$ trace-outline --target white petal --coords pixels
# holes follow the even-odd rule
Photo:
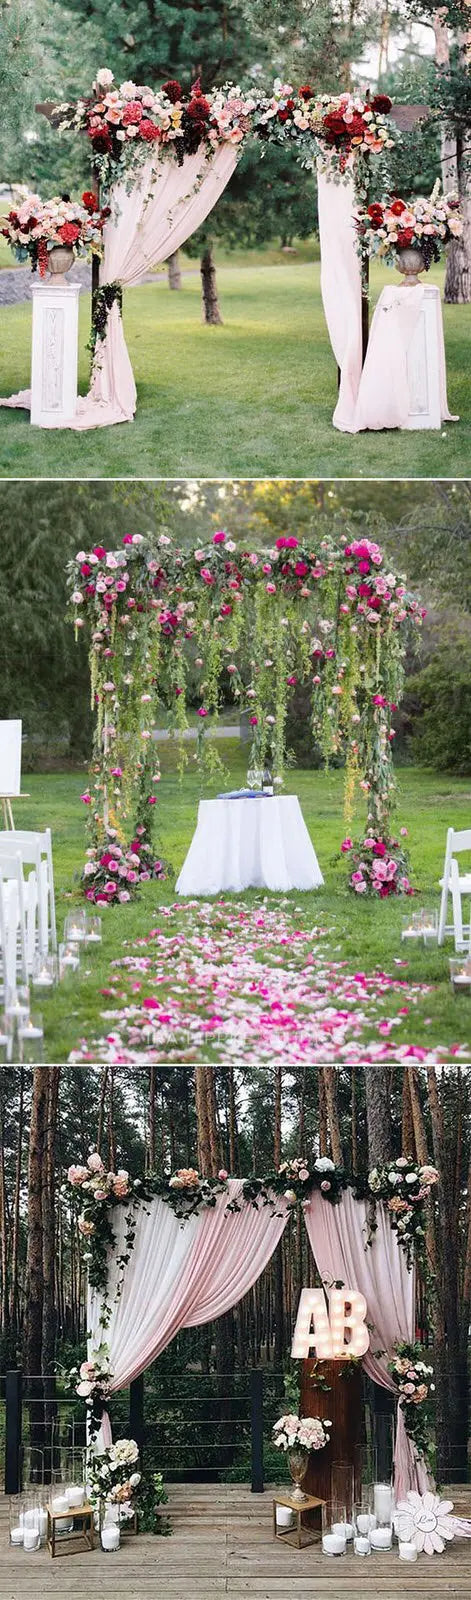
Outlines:
[[[426,1536],[420,1528],[416,1528],[414,1540],[415,1543],[419,1552],[424,1550],[426,1540]]]
[[[439,1501],[437,1496],[430,1491],[426,1491],[422,1497],[422,1503],[424,1508],[427,1512],[436,1511],[438,1510]]]
[[[429,1540],[432,1546],[432,1549],[438,1553],[442,1553],[445,1547],[444,1542],[436,1530],[429,1535]]]

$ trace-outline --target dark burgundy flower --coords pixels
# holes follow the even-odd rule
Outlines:
[[[162,90],[167,96],[167,97],[174,105],[182,99],[183,92],[182,87],[177,80],[167,80],[162,86]]]
[[[374,96],[371,102],[371,110],[380,114],[388,114],[392,106],[392,102],[388,95],[379,94]]]

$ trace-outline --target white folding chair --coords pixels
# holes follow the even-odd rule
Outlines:
[[[39,932],[38,939],[40,954],[47,954],[48,950],[57,951],[57,938],[51,830],[48,828],[42,831],[34,832],[30,830],[14,830],[13,835],[6,831],[0,831],[0,850],[6,842],[10,849],[13,837],[14,847],[20,851],[24,865],[32,864],[37,874],[38,884],[38,916]]]
[[[27,940],[23,867],[20,853],[11,851],[9,855],[5,852],[0,852],[0,893],[2,905],[2,924],[1,929],[2,953],[2,965],[4,992],[9,989],[15,992],[18,980],[25,983],[28,978]]]
[[[457,856],[466,852],[471,856],[471,829],[457,831],[449,827],[447,837],[443,875],[440,881],[442,891],[441,898],[438,933],[438,944],[442,945],[447,934],[454,935],[455,948],[458,953],[467,949],[471,934],[470,922],[464,925],[462,900],[464,895],[471,896],[471,864],[469,872],[460,873]],[[449,894],[451,896],[453,921],[447,924],[448,900]]]
[[[27,846],[26,852],[21,848],[16,849],[16,836],[13,830],[6,835],[0,835],[0,862],[11,855],[12,851],[19,856],[22,866],[23,888],[23,897],[26,931],[26,946],[28,975],[32,974],[35,957],[38,952],[43,953],[44,931],[41,925],[40,887],[41,867],[41,857],[39,844]],[[33,869],[25,875],[25,867],[30,865]]]

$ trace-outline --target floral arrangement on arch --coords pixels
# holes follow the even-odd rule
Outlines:
[[[393,132],[389,118],[392,107],[390,97],[378,94],[366,99],[362,94],[346,92],[336,96],[317,95],[310,84],[303,85],[296,91],[292,85],[276,79],[272,95],[261,98],[254,119],[254,130],[262,140],[293,146],[304,166],[313,168],[318,158],[322,170],[337,178],[349,176],[361,157],[380,156],[395,147],[399,137],[397,128]]]
[[[330,1431],[332,1424],[331,1420],[312,1416],[301,1417],[293,1413],[287,1413],[279,1418],[273,1426],[272,1435],[274,1446],[284,1452],[299,1450],[306,1451],[316,1451],[324,1448],[330,1441]]]
[[[97,73],[90,96],[79,100],[76,105],[62,104],[55,107],[51,119],[60,132],[72,130],[85,133],[90,142],[93,164],[107,187],[121,170],[146,161],[153,149],[182,165],[185,155],[192,155],[201,150],[211,153],[220,144],[240,145],[250,126],[250,119],[256,103],[254,96],[243,94],[238,86],[229,85],[203,94],[199,79],[186,91],[177,80],[168,80],[157,90],[130,80],[117,85],[110,69],[102,68]]]
[[[418,1165],[412,1158],[401,1156],[383,1166],[372,1169],[368,1175],[368,1192],[385,1203],[393,1228],[411,1261],[414,1248],[425,1242],[424,1202],[429,1196],[432,1189],[439,1181],[439,1173],[433,1165]],[[369,1231],[375,1232],[374,1220]]]
[[[96,195],[89,190],[83,194],[81,203],[62,197],[55,197],[44,202],[37,194],[28,194],[17,208],[11,210],[3,222],[0,233],[7,241],[18,261],[23,262],[30,258],[33,271],[39,270],[39,275],[44,278],[48,269],[48,258],[52,249],[62,246],[72,250],[75,258],[85,255],[102,255],[102,231],[109,212],[107,208],[100,209]]]
[[[422,1349],[419,1343],[396,1343],[394,1358],[388,1364],[388,1369],[395,1382],[399,1396],[399,1401],[407,1434],[412,1440],[419,1455],[427,1461],[429,1457],[430,1435],[430,1404],[435,1391],[433,1367],[424,1361]]]
[[[152,855],[143,863],[144,845],[152,845],[152,824],[159,773],[152,735],[159,703],[168,711],[171,732],[178,738],[181,771],[188,757],[182,737],[187,726],[186,706],[190,668],[199,693],[197,754],[201,767],[212,775],[220,766],[216,743],[206,738],[208,727],[216,722],[223,683],[241,710],[248,709],[252,733],[251,768],[260,771],[270,763],[276,785],[282,785],[289,703],[297,682],[310,684],[313,731],[326,761],[345,753],[345,809],[348,822],[357,783],[368,799],[367,833],[384,842],[389,838],[388,820],[394,792],[391,749],[394,738],[392,716],[402,690],[404,652],[410,631],[421,625],[425,612],[400,576],[387,569],[382,549],[372,540],[326,537],[316,547],[289,534],[278,537],[272,549],[240,549],[222,528],[203,547],[180,549],[163,533],[152,547],[140,534],[126,535],[121,550],[109,551],[99,544],[69,564],[70,613],[77,630],[86,626],[90,642],[91,696],[96,715],[91,780],[83,799],[89,807],[89,866],[84,878],[85,891],[109,904],[126,895],[151,871],[160,877],[163,863]],[[136,823],[141,827],[140,870],[125,857],[138,838]],[[125,852],[116,858],[109,844]]]
[[[438,262],[443,248],[454,238],[462,237],[463,227],[460,198],[457,193],[440,194],[440,182],[438,179],[429,198],[415,197],[407,202],[398,196],[372,204],[357,211],[356,218],[360,243],[370,256],[384,260],[388,265],[395,266],[398,253],[407,248],[414,248],[422,254],[425,268],[428,272],[433,262]]]
[[[327,1156],[319,1156],[311,1163],[301,1157],[283,1161],[279,1167],[262,1177],[253,1176],[243,1180],[241,1197],[230,1196],[228,1171],[221,1167],[216,1179],[204,1177],[193,1167],[180,1168],[168,1176],[149,1175],[133,1179],[127,1170],[107,1171],[98,1152],[92,1148],[86,1163],[74,1163],[69,1167],[62,1197],[72,1199],[72,1210],[85,1247],[84,1252],[90,1287],[106,1292],[108,1252],[114,1247],[113,1210],[117,1204],[126,1207],[125,1241],[118,1265],[118,1276],[115,1294],[119,1299],[124,1274],[134,1243],[138,1207],[158,1196],[170,1205],[181,1222],[215,1205],[219,1195],[227,1195],[227,1215],[238,1212],[242,1205],[269,1206],[273,1213],[282,1198],[290,1209],[307,1202],[312,1192],[318,1190],[327,1203],[338,1204],[350,1181],[344,1171]],[[425,1235],[423,1224],[423,1203],[439,1176],[434,1167],[418,1168],[404,1156],[384,1169],[374,1169],[363,1182],[358,1178],[351,1185],[354,1194],[372,1201],[385,1200],[391,1224],[410,1264],[415,1250],[420,1251]],[[98,1362],[98,1374],[80,1376],[80,1382],[95,1384],[109,1377],[107,1362]],[[106,1328],[110,1309],[105,1306],[101,1322],[102,1331]],[[374,1216],[370,1221],[370,1244],[375,1230]]]

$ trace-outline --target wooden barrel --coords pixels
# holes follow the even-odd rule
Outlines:
[[[332,1425],[329,1444],[325,1449],[311,1453],[310,1463],[303,1485],[304,1490],[324,1500],[331,1499],[331,1472],[333,1462],[352,1467],[354,1476],[355,1498],[360,1498],[363,1441],[364,1437],[362,1372],[361,1364],[351,1366],[349,1362],[340,1360],[319,1362],[309,1359],[302,1362],[300,1415],[330,1418]],[[312,1379],[313,1373],[328,1385],[328,1389],[316,1386]]]

